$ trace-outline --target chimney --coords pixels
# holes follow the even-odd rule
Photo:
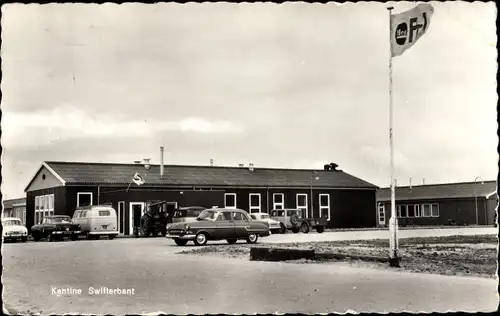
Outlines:
[[[238,164],[238,167],[243,168],[244,166],[244,164]]]
[[[213,168],[214,160],[214,159],[210,159],[210,164]]]
[[[409,189],[412,190],[412,177],[410,177],[409,180]]]
[[[147,158],[143,159],[144,161],[144,167],[149,170],[150,168],[150,160],[152,159],[145,159]]]
[[[422,181],[423,185],[425,185],[425,179],[424,177]]]
[[[136,164],[140,164],[141,162],[141,160],[137,160],[133,162]]]
[[[397,185],[397,179],[394,179],[394,186],[396,189]]]
[[[249,162],[249,170],[252,171],[254,170],[253,165],[253,163],[251,162]]]
[[[338,164],[332,162],[330,163],[331,169],[331,171],[337,171]]]
[[[163,179],[164,173],[164,148],[162,145],[160,148],[160,179]]]
[[[331,169],[331,165],[327,164],[324,165],[324,170],[327,171],[329,171]]]

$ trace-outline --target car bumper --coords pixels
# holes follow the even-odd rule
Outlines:
[[[98,231],[93,231],[95,232],[90,232],[87,234],[92,235],[117,235],[120,233],[116,232],[111,232],[107,231],[109,232],[104,231],[100,232]]]
[[[166,238],[174,239],[189,240],[194,240],[196,237],[196,235],[189,234],[181,235],[172,235],[168,234],[167,233]]]
[[[55,231],[51,233],[53,234],[51,235],[64,235],[79,234],[83,232],[79,231]]]
[[[23,235],[16,235],[14,236],[6,236],[2,237],[2,240],[5,241],[16,241],[20,240],[27,239],[27,235],[21,236]]]

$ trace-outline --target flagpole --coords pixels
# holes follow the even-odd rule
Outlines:
[[[399,267],[398,247],[397,226],[397,220],[395,202],[395,194],[394,171],[394,159],[393,136],[393,108],[392,77],[392,20],[391,18],[393,7],[388,7],[389,15],[389,44],[390,48],[389,61],[389,108],[390,116],[389,120],[390,154],[390,164],[391,198],[391,216],[389,224],[390,240],[390,245],[389,262],[391,267]]]

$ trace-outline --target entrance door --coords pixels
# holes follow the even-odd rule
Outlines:
[[[118,201],[118,231],[120,235],[124,235],[125,233],[125,203],[124,201],[120,201],[119,203]]]
[[[134,226],[138,227],[139,225],[140,227],[140,219],[141,217],[144,213],[144,209],[145,203],[143,202],[131,202],[129,205],[129,230],[127,235],[133,235],[134,230],[133,229]]]

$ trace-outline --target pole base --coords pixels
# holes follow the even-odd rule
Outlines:
[[[389,266],[391,267],[400,268],[400,259],[399,257],[395,257],[393,258],[389,258]]]

